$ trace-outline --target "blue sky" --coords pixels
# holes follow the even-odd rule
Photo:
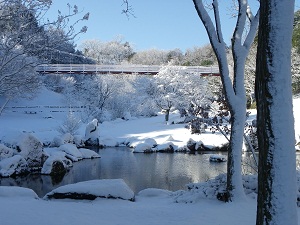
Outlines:
[[[134,9],[135,18],[132,17],[129,19],[121,12],[124,7],[121,0],[57,0],[53,0],[53,5],[48,15],[49,19],[56,15],[58,9],[63,12],[68,12],[67,3],[76,4],[80,9],[84,11],[81,15],[82,17],[86,12],[90,12],[90,19],[83,24],[88,26],[87,34],[83,34],[75,40],[78,45],[83,41],[87,39],[98,39],[102,41],[110,41],[118,36],[122,36],[124,41],[129,41],[136,51],[154,48],[168,50],[178,48],[184,51],[195,46],[202,46],[209,43],[206,32],[195,10],[192,0],[152,0],[148,1],[142,0],[128,0]],[[220,6],[223,10],[221,15],[223,22],[222,28],[225,42],[229,44],[235,20],[229,16],[230,12],[228,4],[229,0],[220,0]]]

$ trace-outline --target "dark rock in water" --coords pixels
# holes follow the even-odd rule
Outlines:
[[[67,171],[67,170],[63,162],[59,161],[54,161],[52,165],[52,169],[50,175],[52,180],[52,184],[54,185],[60,183],[62,180]]]
[[[52,168],[50,175],[55,175],[64,174],[66,173],[66,169],[63,163],[64,162],[59,161],[55,161],[54,163],[53,161]]]

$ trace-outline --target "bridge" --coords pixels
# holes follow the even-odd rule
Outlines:
[[[43,64],[38,66],[36,71],[42,74],[124,74],[147,75],[156,75],[160,70],[163,66],[153,65],[105,65],[83,64]],[[202,76],[220,76],[218,67],[214,66],[209,67],[199,66],[188,66],[184,68],[186,68],[187,72],[198,74]]]

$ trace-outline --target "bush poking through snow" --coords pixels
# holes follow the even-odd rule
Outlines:
[[[81,120],[77,118],[71,110],[70,110],[68,114],[66,119],[64,120],[62,125],[57,128],[58,132],[62,134],[66,134],[68,133],[72,135],[72,136],[76,135],[79,128],[80,128]]]

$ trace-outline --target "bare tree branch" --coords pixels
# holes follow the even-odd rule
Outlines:
[[[122,14],[125,14],[129,20],[130,16],[131,16],[135,18],[136,18],[135,14],[134,13],[133,7],[129,4],[128,0],[123,0],[123,2],[122,6],[125,6],[125,9],[122,10]]]

